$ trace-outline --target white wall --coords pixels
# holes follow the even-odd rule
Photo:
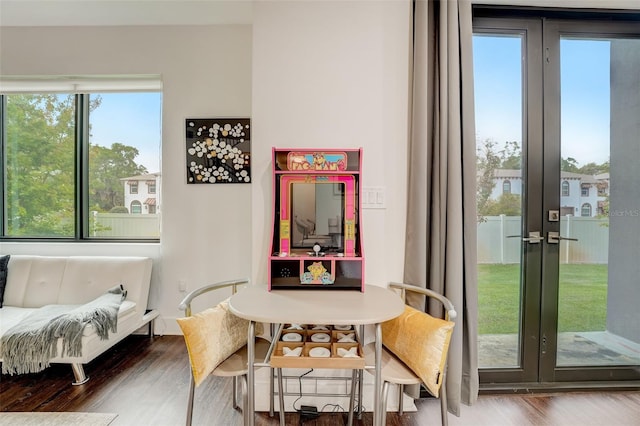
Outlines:
[[[176,306],[184,295],[178,291],[178,280],[186,280],[189,291],[208,282],[251,276],[254,283],[265,284],[272,219],[271,147],[364,147],[363,185],[386,187],[386,209],[362,211],[366,283],[378,285],[402,278],[406,207],[406,168],[411,37],[409,0],[383,1],[353,1],[257,2],[254,6],[254,25],[216,26],[26,27],[0,27],[0,75],[20,75],[161,74],[163,82],[162,201],[162,235],[160,244],[83,244],[0,243],[0,253],[127,255],[147,255],[154,258],[150,306],[161,310],[156,332],[170,334],[180,332],[174,318],[181,315]],[[252,185],[186,185],[184,119],[222,116],[252,117]],[[206,303],[213,303],[227,296],[226,292],[207,298]]]
[[[160,309],[162,317],[157,326],[158,333],[178,333],[178,328],[174,318],[181,315],[177,307],[184,294],[178,291],[178,280],[185,280],[189,290],[213,281],[251,276],[251,185],[186,185],[185,118],[230,117],[247,117],[251,116],[251,25],[232,25],[228,26],[50,27],[0,27],[0,75],[22,75],[161,74],[163,82],[162,165],[162,232],[160,244],[89,244],[0,243],[1,253],[121,255],[147,255],[154,258],[150,306]],[[208,303],[227,297],[227,293],[213,296]]]
[[[267,275],[267,257],[273,222],[271,210],[272,196],[271,151],[272,146],[316,148],[363,147],[363,186],[386,186],[386,209],[367,209],[362,213],[366,284],[385,285],[390,279],[402,280],[406,207],[406,157],[407,153],[411,24],[410,2],[403,0],[384,1],[262,1],[254,4],[253,19],[253,84],[252,115],[254,127],[252,161],[254,181],[252,188],[253,211],[252,224],[254,235],[252,251],[254,282],[265,282]]]

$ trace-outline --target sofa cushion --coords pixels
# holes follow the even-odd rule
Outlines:
[[[130,312],[135,311],[136,307],[136,303],[128,300],[124,300],[120,306],[118,313],[118,317],[121,317],[128,314]]]
[[[0,256],[0,309],[3,306],[4,294],[6,286],[8,270],[8,263],[11,255]]]

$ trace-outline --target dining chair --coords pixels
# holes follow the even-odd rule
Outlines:
[[[397,384],[399,397],[398,408],[399,415],[403,415],[403,396],[406,385],[423,385],[432,396],[440,399],[442,425],[447,426],[446,372],[449,343],[457,314],[452,303],[444,296],[434,291],[403,283],[392,283],[388,287],[397,291],[406,304],[406,292],[413,292],[438,301],[444,307],[442,318],[437,318],[406,305],[404,313],[398,317],[382,324],[382,336],[383,348],[381,373],[383,382],[381,400],[382,424],[386,424],[386,408],[390,384]],[[375,357],[374,342],[364,346],[366,365],[365,369],[368,373],[376,374],[370,366],[375,365]]]
[[[190,382],[186,420],[186,425],[191,426],[192,420],[195,388],[201,384],[208,376],[233,377],[233,409],[239,409],[237,398],[239,381],[242,395],[242,408],[244,424],[248,424],[249,413],[247,409],[247,378],[248,367],[247,338],[249,321],[236,316],[229,311],[227,299],[221,302],[216,307],[206,309],[193,315],[191,305],[194,299],[206,293],[225,288],[231,287],[234,295],[240,285],[248,285],[248,280],[244,279],[216,283],[204,286],[189,293],[180,303],[179,308],[184,311],[184,318],[176,318],[183,332],[190,360]],[[261,359],[265,358],[271,342],[261,337],[256,337],[255,358]],[[263,324],[256,324],[256,336],[263,333]],[[272,402],[274,393],[272,387],[271,394]]]

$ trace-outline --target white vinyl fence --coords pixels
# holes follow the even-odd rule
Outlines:
[[[129,238],[160,238],[160,218],[158,214],[140,214],[118,213],[96,213],[93,216],[90,226],[90,235],[96,237]]]
[[[609,228],[609,220],[596,218],[563,216],[560,222],[560,235],[569,238],[577,238],[579,241],[560,241],[560,263],[595,263],[604,264],[608,263]],[[485,217],[485,221],[478,224],[478,263],[496,263],[507,264],[520,262],[522,240],[521,217],[507,216],[502,215]]]

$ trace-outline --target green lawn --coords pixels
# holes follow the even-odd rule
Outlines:
[[[605,331],[606,319],[607,275],[607,265],[585,264],[570,264],[560,266],[559,313],[559,331]],[[479,301],[479,334],[506,334],[517,333],[519,328],[520,290],[519,265],[478,264]]]

